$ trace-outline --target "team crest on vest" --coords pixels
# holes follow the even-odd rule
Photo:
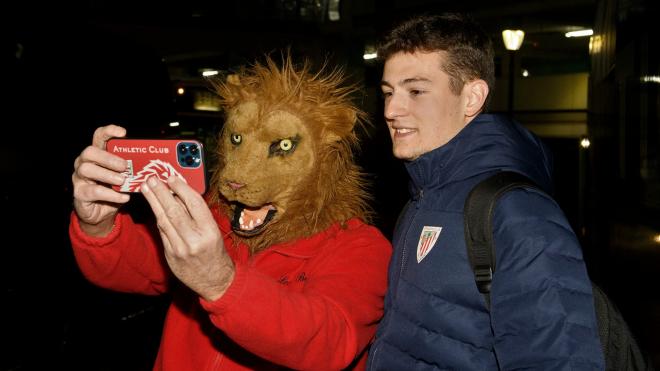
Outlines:
[[[424,226],[422,231],[420,237],[417,248],[417,260],[419,264],[428,254],[434,246],[441,232],[442,227],[428,226]]]

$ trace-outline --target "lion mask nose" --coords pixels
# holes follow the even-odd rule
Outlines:
[[[228,182],[229,187],[234,191],[239,189],[243,187],[245,184],[233,182],[229,181],[231,182]]]

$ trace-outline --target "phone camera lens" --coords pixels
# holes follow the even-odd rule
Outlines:
[[[196,145],[191,145],[189,149],[190,153],[194,155],[198,153],[198,146]]]
[[[194,164],[194,160],[192,156],[186,156],[184,160],[186,164],[190,166]]]
[[[180,145],[179,148],[179,152],[182,154],[186,154],[188,151],[186,146],[184,145]]]

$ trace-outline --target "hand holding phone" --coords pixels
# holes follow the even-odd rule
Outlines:
[[[150,178],[154,176],[164,182],[171,176],[177,176],[202,195],[206,191],[207,181],[204,159],[203,146],[199,141],[183,139],[136,139],[114,138],[107,141],[106,150],[127,160],[126,181],[120,186],[113,186],[114,189],[120,192],[140,192],[140,185]]]
[[[74,161],[74,170],[72,179],[74,202],[74,209],[79,219],[79,227],[88,235],[98,237],[106,236],[112,230],[115,218],[120,206],[130,200],[130,194],[117,193],[106,185],[121,185],[125,178],[119,174],[126,170],[126,161],[120,161],[113,155],[109,154],[106,150],[106,142],[112,137],[123,137],[127,131],[123,128],[115,125],[107,125],[96,129],[93,136],[91,145],[87,146]]]

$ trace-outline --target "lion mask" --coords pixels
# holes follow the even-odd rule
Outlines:
[[[247,244],[253,253],[260,251],[271,245],[309,236],[324,230],[334,223],[343,223],[354,216],[368,222],[367,194],[363,175],[353,159],[353,149],[358,145],[354,128],[364,117],[364,113],[351,103],[350,96],[357,90],[355,86],[346,84],[341,71],[310,73],[308,63],[297,69],[289,57],[285,57],[280,68],[268,57],[265,64],[256,64],[223,81],[214,81],[215,89],[220,96],[226,119],[219,139],[218,150],[219,163],[212,180],[211,202],[217,202],[230,218],[233,230],[238,240]]]

